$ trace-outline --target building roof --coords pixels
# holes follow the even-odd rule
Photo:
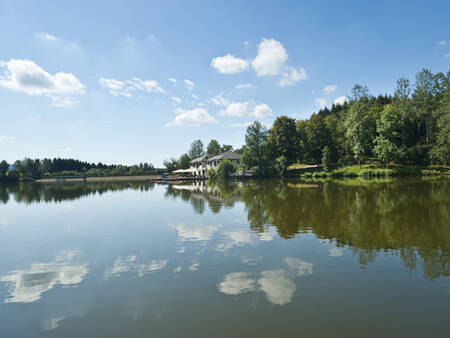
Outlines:
[[[240,160],[241,156],[242,155],[229,151],[226,152],[218,155],[217,155],[208,159],[208,161],[223,160],[223,159],[234,160]]]
[[[190,161],[190,163],[193,163],[200,162],[204,161],[212,156],[213,155],[211,155],[207,153],[205,153],[205,154],[201,156]]]

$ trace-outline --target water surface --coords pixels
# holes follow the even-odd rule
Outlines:
[[[162,185],[135,182],[52,184],[25,184],[0,187],[0,337],[322,337],[446,337],[450,331],[450,209],[449,180],[403,180],[388,181],[333,181],[314,183],[275,180],[235,182],[231,184],[211,185],[206,184]]]

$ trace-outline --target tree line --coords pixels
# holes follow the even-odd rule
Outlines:
[[[19,179],[35,179],[60,175],[79,175],[84,174],[90,176],[108,176],[148,174],[155,172],[154,166],[150,163],[142,163],[130,166],[124,165],[107,165],[100,162],[96,163],[91,163],[74,159],[65,159],[57,158],[51,159],[47,158],[41,159],[43,160],[26,158],[25,159],[16,161],[11,165],[4,160],[0,162],[0,181],[16,181]]]
[[[348,100],[342,104],[334,104],[329,108],[323,108],[306,120],[298,120],[285,116],[277,117],[268,131],[260,122],[256,121],[247,128],[244,145],[242,149],[242,161],[246,169],[251,169],[255,176],[264,177],[285,176],[290,165],[297,163],[322,164],[325,170],[331,164],[342,166],[367,162],[384,164],[421,165],[435,164],[450,165],[450,99],[449,86],[450,70],[446,75],[440,72],[435,74],[428,70],[423,70],[416,75],[414,84],[405,78],[398,79],[394,95],[371,95],[367,87],[362,85],[355,85]]]

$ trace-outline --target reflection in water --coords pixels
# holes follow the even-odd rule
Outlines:
[[[196,213],[203,214],[208,208],[214,215],[243,202],[247,220],[238,219],[240,223],[246,222],[260,240],[271,240],[277,232],[281,238],[289,239],[306,232],[312,232],[317,238],[334,243],[336,247],[329,248],[329,256],[337,257],[343,254],[342,248],[346,246],[362,266],[375,261],[380,253],[400,256],[404,266],[411,271],[421,267],[425,276],[430,279],[450,275],[450,210],[449,179],[430,180],[402,179],[387,181],[343,180],[339,181],[328,181],[315,185],[304,185],[299,181],[263,180],[239,182],[217,185],[205,182],[192,183],[181,185],[167,185],[165,197],[184,201],[191,204]],[[155,185],[143,182],[102,182],[98,183],[54,184],[36,184],[0,185],[0,201],[6,203],[12,198],[19,202],[59,201],[124,189],[151,190]],[[179,233],[179,241],[201,241],[210,240],[221,225],[190,225],[180,224],[175,226]],[[227,232],[225,240],[219,246],[219,250],[224,251],[235,246],[252,243],[255,239],[246,232],[232,230]],[[7,221],[1,220],[3,228],[8,225]]]
[[[407,269],[412,271],[421,266],[425,277],[431,279],[450,275],[450,199],[448,179],[433,180],[401,179],[388,181],[375,181],[353,180],[329,181],[313,186],[289,183],[278,180],[263,180],[221,185],[209,185],[203,182],[193,187],[169,186],[165,196],[180,197],[185,201],[191,203],[197,212],[202,213],[207,206],[203,205],[201,212],[196,207],[199,200],[209,203],[213,212],[219,212],[222,207],[240,201],[244,202],[250,228],[262,239],[271,239],[275,227],[280,237],[287,239],[294,237],[301,233],[312,232],[319,239],[335,243],[337,247],[330,248],[329,255],[334,258],[343,255],[342,247],[346,246],[363,266],[375,261],[379,253],[398,255]],[[246,234],[229,233],[229,240],[221,245],[222,250],[244,243],[251,243],[251,238]]]
[[[253,273],[245,272],[235,272],[225,275],[223,281],[218,284],[218,290],[223,293],[229,295],[238,295],[246,292],[257,291],[262,291],[266,296],[268,301],[277,305],[284,305],[291,302],[296,290],[296,286],[293,279],[297,277],[308,276],[313,273],[313,264],[309,262],[293,257],[285,257],[283,261],[288,267],[288,269],[267,270],[261,272],[258,279]]]
[[[188,225],[184,224],[180,224],[176,226],[179,236],[179,242],[188,241],[206,241],[211,240],[212,236],[217,232],[221,225],[213,225],[191,224]]]
[[[253,291],[256,289],[255,282],[254,278],[251,278],[252,274],[247,272],[234,272],[225,276],[223,281],[218,284],[219,291],[225,294],[232,295],[237,295],[246,292]]]
[[[42,293],[46,292],[58,284],[65,285],[65,286],[79,284],[88,272],[87,264],[74,264],[75,259],[79,256],[79,252],[75,251],[65,251],[59,253],[54,262],[44,263],[34,263],[29,270],[22,270],[12,271],[7,275],[0,277],[0,281],[9,284],[9,297],[5,299],[5,303],[16,302],[28,303],[36,301],[41,298]]]
[[[160,270],[166,267],[168,260],[153,260],[149,263],[145,264],[146,263],[140,264],[136,262],[136,257],[135,255],[131,255],[125,258],[119,257],[114,261],[114,266],[110,268],[107,268],[104,274],[104,278],[108,279],[112,276],[116,277],[123,273],[128,272],[136,272],[139,278],[145,275],[153,272],[157,270]]]
[[[278,305],[284,305],[290,302],[295,292],[296,288],[294,283],[288,274],[286,270],[279,270],[265,271],[261,272],[261,277],[262,278],[258,279],[258,284],[261,290],[266,293],[267,299],[272,303]]]
[[[94,194],[102,194],[108,191],[121,191],[129,189],[144,191],[154,190],[154,183],[136,182],[92,182],[88,183],[70,182],[62,184],[56,183],[41,184],[27,182],[29,183],[9,184],[0,184],[0,203],[7,203],[11,198],[18,202],[27,204],[43,202],[59,202],[67,200],[73,200]]]
[[[58,317],[54,317],[44,320],[41,325],[43,330],[46,331],[53,330],[59,327],[60,322],[64,320],[67,317],[63,316],[56,316]]]

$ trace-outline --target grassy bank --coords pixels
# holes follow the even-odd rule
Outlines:
[[[325,178],[330,177],[335,178],[358,177],[370,178],[371,177],[396,177],[419,176],[431,176],[450,175],[450,167],[446,166],[404,166],[398,165],[388,168],[370,164],[358,166],[359,165],[341,167],[328,172],[323,171],[307,172],[301,173],[299,176],[303,178]]]

